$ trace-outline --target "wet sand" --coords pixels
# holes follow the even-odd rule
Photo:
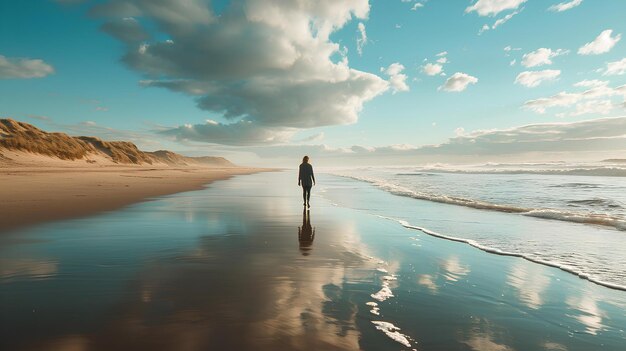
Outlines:
[[[341,178],[319,175],[308,213],[302,209],[300,192],[290,171],[250,175],[212,183],[207,189],[177,194],[88,218],[68,220],[12,231],[0,237],[0,349],[21,350],[399,350],[623,350],[626,300],[624,292],[602,287],[562,271],[517,258],[489,254],[465,244],[439,239],[377,216],[369,211],[399,200],[397,196]],[[451,216],[444,211],[429,218],[460,224],[477,209],[463,209]],[[332,200],[332,194],[345,200],[344,204]],[[456,209],[447,205],[438,205],[440,209]]]
[[[110,166],[102,167],[76,166],[69,162],[57,162],[65,167],[7,166],[0,167],[0,233],[19,227],[31,225],[47,221],[88,216],[103,211],[109,211],[154,197],[202,188],[206,184],[216,180],[225,179],[233,175],[254,173],[262,170],[250,168],[169,167],[131,166]]]

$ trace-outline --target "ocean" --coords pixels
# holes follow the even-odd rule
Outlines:
[[[557,267],[599,284],[618,289],[626,289],[626,214],[626,163],[614,162],[576,164],[561,162],[546,163],[486,164],[465,166],[433,165],[418,167],[372,167],[352,169],[333,169],[328,173],[368,183],[389,193],[419,201],[433,202],[503,213],[512,218],[521,216],[541,219],[545,226],[540,225],[531,232],[509,225],[493,230],[483,228],[473,231],[466,228],[447,228],[442,232],[405,216],[408,207],[378,214],[385,217],[398,220],[407,227],[421,230],[432,235],[467,243],[488,252],[522,257],[535,262]],[[555,221],[572,224],[553,227]]]

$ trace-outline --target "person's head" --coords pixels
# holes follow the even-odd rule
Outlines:
[[[302,162],[304,163],[308,163],[309,159],[309,158],[308,156],[304,156]]]

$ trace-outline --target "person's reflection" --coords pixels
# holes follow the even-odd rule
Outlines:
[[[300,252],[306,256],[310,254],[311,247],[315,236],[315,228],[311,227],[310,216],[310,210],[303,210],[303,221],[302,226],[298,228],[298,236]]]

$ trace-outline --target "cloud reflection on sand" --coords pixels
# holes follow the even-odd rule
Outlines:
[[[577,314],[569,314],[569,316],[577,320],[585,326],[585,332],[596,336],[598,332],[604,329],[603,319],[604,313],[598,306],[597,300],[588,292],[584,292],[583,295],[576,297],[572,296],[566,299],[566,303],[569,305],[573,312],[577,312]]]
[[[302,256],[294,243],[299,223],[286,223],[285,227],[273,227],[275,237],[255,234],[254,230],[261,230],[262,224],[248,221],[245,226],[234,226],[235,230],[250,228],[247,233],[227,233],[223,235],[202,237],[196,247],[168,259],[157,261],[146,265],[130,288],[133,298],[117,308],[124,312],[94,334],[84,335],[88,343],[112,350],[122,347],[138,350],[147,349],[212,349],[227,345],[231,349],[275,350],[336,349],[350,350],[359,349],[360,332],[356,324],[356,315],[360,308],[344,290],[347,283],[371,281],[378,262],[361,242],[354,224],[347,220],[332,228],[332,233],[320,232],[319,225],[311,256]],[[56,339],[35,345],[42,350],[55,345]],[[397,269],[397,263],[386,265],[392,270]],[[272,248],[273,255],[267,253],[268,247]]]
[[[546,276],[545,267],[538,265],[530,265],[523,261],[518,260],[513,266],[507,278],[507,283],[517,290],[520,301],[530,308],[535,309],[539,309],[544,303],[544,294],[550,284],[550,278]]]
[[[422,286],[428,289],[431,294],[436,295],[438,292],[441,285],[446,283],[444,282],[437,283],[441,280],[451,283],[457,282],[471,272],[469,266],[461,262],[458,256],[450,256],[440,262],[439,265],[440,270],[432,274],[423,274],[418,276],[417,283]]]
[[[44,259],[24,258],[0,258],[0,283],[10,281],[17,279],[45,279],[54,276],[58,271],[58,264],[56,261]]]
[[[564,345],[558,343],[552,342],[545,342],[542,346],[545,350],[550,351],[568,351],[568,348]]]
[[[515,349],[505,344],[502,339],[506,338],[506,333],[499,332],[498,327],[488,320],[484,319],[476,319],[473,324],[470,330],[468,330],[466,334],[465,339],[460,341],[476,351],[514,351]]]
[[[470,271],[469,267],[465,265],[461,264],[459,258],[456,256],[452,256],[444,260],[440,267],[445,271],[444,275],[447,280],[450,281],[456,282],[462,277],[466,276]]]

